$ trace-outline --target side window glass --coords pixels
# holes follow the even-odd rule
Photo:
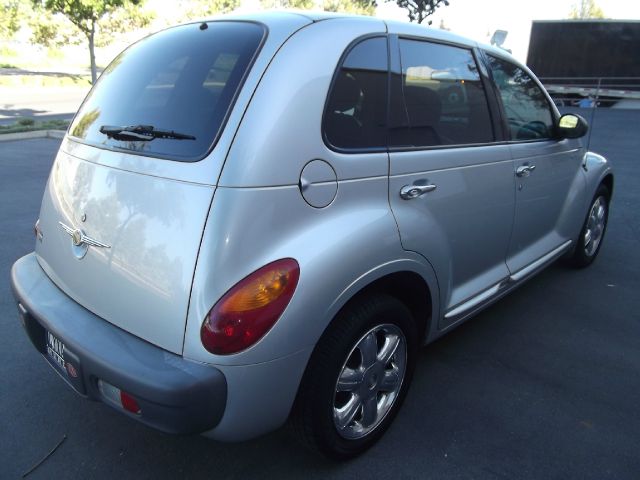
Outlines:
[[[404,118],[396,124],[390,126],[390,144],[394,146],[405,146],[414,147],[486,143],[494,140],[494,134],[486,96],[474,57],[468,49],[416,40],[400,39],[400,54],[402,66],[402,87],[405,110]]]
[[[522,69],[507,61],[492,56],[488,56],[490,67],[503,104],[508,123],[510,134],[512,140],[530,140],[552,138],[554,130],[553,115],[548,101],[543,92],[533,79]]]
[[[387,42],[386,37],[377,37],[364,40],[358,44],[349,52],[339,70],[328,99],[323,128],[328,142],[334,147],[346,149],[361,149],[386,147],[387,86],[388,78],[388,65]]]

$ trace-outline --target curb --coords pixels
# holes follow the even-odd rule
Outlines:
[[[66,131],[58,130],[41,130],[37,131],[32,131],[16,133],[0,134],[0,142],[15,141],[31,139],[45,138],[60,139],[64,138]]]

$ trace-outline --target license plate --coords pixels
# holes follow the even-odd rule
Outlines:
[[[50,332],[46,331],[46,350],[49,357],[53,362],[66,376],[67,370],[64,357],[65,350],[65,346],[63,342]]]

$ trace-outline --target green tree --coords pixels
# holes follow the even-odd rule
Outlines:
[[[138,5],[141,0],[33,0],[35,7],[42,7],[51,13],[64,15],[87,39],[89,48],[92,83],[95,83],[97,76],[95,57],[96,33],[101,22],[129,4]],[[135,26],[129,25],[125,26],[131,28]]]
[[[412,22],[416,22],[420,24],[429,16],[433,14],[438,7],[442,5],[449,6],[449,0],[395,0],[398,6],[407,10],[409,19]],[[431,24],[431,20],[427,23]]]
[[[371,15],[375,14],[376,0],[324,0],[323,5],[323,10],[331,12],[341,12],[357,14]]]
[[[57,48],[72,44],[75,45],[79,44],[83,41],[84,37],[64,16],[58,14],[54,14],[40,7],[34,7],[28,18],[27,23],[31,31],[31,43],[38,44],[47,47],[53,47]]]
[[[262,0],[261,4],[265,8],[297,9],[306,10],[312,9],[316,8],[316,4],[314,0]]]
[[[216,14],[221,14],[230,12],[240,6],[241,0],[177,0],[174,4],[174,10],[179,13],[175,20],[171,23],[177,23],[210,16]]]
[[[276,8],[299,9],[303,10],[316,9],[332,12],[340,12],[358,14],[373,15],[375,12],[376,0],[261,0],[262,7],[267,9],[272,8]]]
[[[596,4],[594,0],[582,0],[578,3],[573,5],[570,13],[568,18],[575,19],[601,19],[605,18],[603,10],[598,6]]]
[[[0,0],[0,38],[5,39],[9,39],[20,29],[23,17],[24,17],[24,9],[25,5],[23,1],[19,0]]]
[[[149,25],[155,17],[155,12],[144,9],[144,3],[140,3],[127,2],[123,6],[108,13],[100,23],[99,28],[99,35],[96,40],[96,45],[100,47],[108,45],[118,33],[127,32],[144,28]]]

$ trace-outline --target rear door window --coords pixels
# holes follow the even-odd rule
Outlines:
[[[554,134],[554,118],[549,101],[540,87],[525,71],[510,62],[488,55],[488,61],[495,84],[498,89],[508,123],[511,140],[535,140],[552,138]]]
[[[330,145],[338,149],[363,150],[386,148],[388,61],[386,37],[376,37],[366,39],[355,45],[346,56],[336,75],[328,98],[323,121],[323,127],[325,138]]]
[[[70,128],[70,135],[79,141],[101,147],[138,152],[146,155],[188,161],[198,160],[208,153],[220,132],[244,78],[258,51],[266,31],[261,25],[247,22],[210,22],[206,24],[191,24],[168,29],[138,42],[119,55],[107,68],[76,116]],[[139,132],[149,131],[149,127],[167,132],[176,132],[189,138],[176,138],[170,133],[151,140],[148,134],[139,140],[133,134],[107,135],[101,132],[101,127],[121,127],[125,128],[137,126],[142,127]]]
[[[486,96],[474,56],[469,49],[424,41],[409,39],[399,39],[402,70],[402,96],[405,109],[402,123],[390,127],[390,145],[398,147],[421,147],[486,143],[494,140],[493,128]]]

